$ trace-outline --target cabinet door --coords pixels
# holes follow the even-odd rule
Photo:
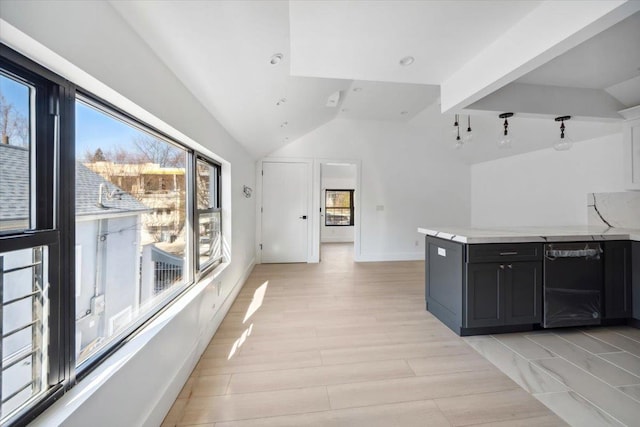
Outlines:
[[[513,262],[505,265],[505,269],[506,285],[504,291],[505,317],[505,324],[509,325],[528,324],[540,323],[542,315],[542,263],[538,262]]]
[[[503,304],[501,300],[504,286],[504,265],[497,263],[481,263],[479,264],[467,264],[466,301],[466,317],[465,321],[466,327],[478,327],[499,326],[504,324],[503,313]]]
[[[632,274],[632,290],[631,292],[633,300],[632,305],[632,317],[635,319],[640,320],[640,241],[631,242],[631,254],[632,260],[631,264]]]
[[[604,242],[604,316],[608,319],[614,319],[631,317],[631,242],[625,241]]]

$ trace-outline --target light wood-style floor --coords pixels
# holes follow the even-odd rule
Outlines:
[[[451,426],[474,425],[510,426],[557,426],[566,424],[545,406],[521,388],[426,311],[424,305],[424,262],[354,263],[350,244],[324,244],[321,264],[277,264],[256,266],[236,301],[205,352],[162,426],[386,426]]]

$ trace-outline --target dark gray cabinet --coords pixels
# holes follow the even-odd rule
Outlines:
[[[542,314],[542,262],[515,262],[507,265],[506,270],[507,277],[505,293],[505,324],[509,325],[528,324],[535,324],[541,322]]]
[[[536,324],[540,323],[542,312],[542,244],[532,243],[498,244],[464,244],[427,236],[426,243],[425,295],[427,310],[460,335],[468,335],[531,329]]]
[[[632,282],[632,317],[637,320],[640,320],[640,242],[632,242],[631,256],[632,260],[631,265],[632,274],[631,278]]]
[[[465,272],[464,267],[464,245],[426,236],[425,288],[426,309],[433,314],[450,328],[458,333],[462,324],[463,310],[463,285]]]
[[[604,243],[604,319],[624,319],[632,316],[632,300],[631,296],[632,286],[632,246],[630,241],[612,241]]]
[[[542,311],[542,262],[531,261],[527,262],[484,263],[467,264],[466,323],[467,328],[532,324],[540,323]]]
[[[504,302],[503,304],[505,282],[504,271],[500,271],[499,264],[493,263],[482,263],[478,264],[467,264],[467,271],[466,296],[466,318],[465,327],[482,327],[499,326],[504,325]]]

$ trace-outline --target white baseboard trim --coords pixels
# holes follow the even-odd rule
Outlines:
[[[351,237],[333,237],[330,236],[326,237],[322,237],[321,242],[322,243],[353,243],[354,239]]]
[[[424,254],[421,250],[420,252],[405,252],[383,253],[361,253],[359,257],[357,257],[356,262],[372,262],[395,261],[407,261],[424,260]]]

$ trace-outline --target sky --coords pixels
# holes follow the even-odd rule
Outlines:
[[[16,111],[26,118],[29,117],[29,87],[21,83],[15,81],[0,74],[0,92],[7,102],[12,103]]]
[[[91,107],[78,101],[76,105],[76,157],[82,161],[87,150],[94,152],[99,148],[106,152],[118,146],[129,147],[134,137],[145,134],[137,129]],[[29,86],[0,74],[0,92],[7,102],[13,105],[16,111],[25,117],[29,117]]]
[[[77,160],[83,161],[87,153],[94,154],[99,147],[105,154],[119,147],[129,150],[138,150],[132,143],[137,138],[143,136],[148,138],[149,134],[77,99],[76,106],[75,152]],[[29,117],[29,98],[30,87],[7,76],[0,74],[0,92],[7,102],[13,105],[17,112],[25,117]]]
[[[87,151],[95,152],[99,147],[104,153],[119,146],[125,148],[130,145],[134,138],[144,134],[139,130],[99,111],[81,102],[76,102],[76,158],[82,160]]]

